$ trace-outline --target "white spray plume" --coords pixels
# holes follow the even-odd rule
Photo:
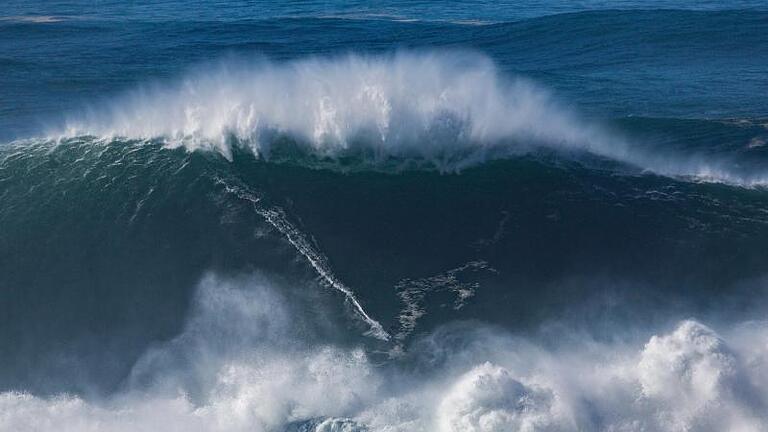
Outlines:
[[[553,350],[506,334],[497,329],[468,327],[467,342],[457,348],[455,336],[437,331],[424,342],[426,359],[443,356],[447,361],[434,364],[428,373],[416,373],[396,367],[377,368],[361,348],[335,346],[301,338],[295,309],[262,276],[231,279],[209,276],[201,284],[192,315],[183,333],[172,342],[153,348],[136,367],[135,374],[155,377],[149,387],[131,388],[107,401],[89,401],[69,395],[47,398],[16,392],[0,393],[0,431],[64,432],[177,431],[414,431],[469,432],[602,430],[609,431],[764,431],[768,426],[768,323],[756,322],[731,327],[722,335],[697,321],[686,320],[640,344],[606,344],[588,340]],[[202,383],[202,393],[193,399],[187,391],[191,382]]]
[[[314,58],[281,63],[265,61],[224,63],[191,73],[178,84],[139,89],[76,120],[70,120],[62,137],[88,135],[137,139],[163,139],[170,146],[216,150],[229,158],[233,145],[246,146],[259,155],[268,156],[271,148],[280,137],[288,137],[318,155],[335,157],[357,149],[379,157],[422,158],[446,169],[457,169],[495,157],[505,157],[542,146],[555,149],[585,151],[663,175],[690,177],[698,181],[722,182],[742,186],[768,185],[768,177],[762,173],[734,173],[721,161],[649,152],[563,107],[546,90],[526,80],[504,76],[490,59],[481,55],[452,52],[403,52],[384,56],[347,55],[342,57]]]

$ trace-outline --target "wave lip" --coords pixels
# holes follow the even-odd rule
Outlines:
[[[135,140],[160,140],[170,147],[217,151],[231,160],[234,147],[245,148],[266,159],[288,147],[316,157],[336,159],[357,155],[375,163],[391,159],[423,161],[450,172],[491,159],[508,157],[542,148],[566,152],[584,152],[640,168],[644,171],[699,182],[717,182],[746,187],[768,186],[768,174],[761,172],[741,172],[726,161],[681,154],[661,154],[644,148],[599,124],[584,119],[558,102],[549,92],[525,80],[504,77],[489,58],[472,53],[440,52],[402,52],[385,56],[348,55],[343,57],[313,58],[284,63],[272,63],[266,60],[250,63],[231,63],[205,68],[168,87],[145,87],[126,95],[111,104],[67,121],[64,130],[53,135],[59,138],[89,136]]]
[[[379,154],[401,156],[416,155],[432,159],[464,151],[481,151],[508,140],[539,141],[564,147],[590,141],[593,132],[559,107],[547,92],[525,81],[504,79],[490,60],[484,56],[462,53],[400,53],[377,57],[353,55],[324,59],[314,58],[280,64],[265,61],[249,64],[229,64],[189,76],[176,86],[137,90],[104,109],[94,110],[80,119],[67,122],[65,136],[93,135],[132,138],[162,138],[172,145],[184,145],[191,149],[210,148],[230,155],[233,141],[248,146],[257,154],[268,155],[272,143],[278,136],[288,136],[304,144],[314,152],[330,156],[361,147]]]

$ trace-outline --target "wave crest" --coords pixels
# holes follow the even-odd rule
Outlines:
[[[473,54],[400,53],[378,57],[354,55],[325,59],[315,58],[279,64],[263,61],[248,64],[230,63],[190,75],[179,84],[168,88],[143,88],[126,96],[106,109],[92,110],[84,119],[68,121],[66,135],[118,136],[132,138],[163,138],[174,144],[182,144],[191,148],[213,148],[227,155],[234,141],[245,144],[258,154],[268,155],[271,145],[282,136],[289,136],[322,155],[335,155],[359,146],[385,155],[405,156],[412,155],[433,158],[460,150],[481,150],[514,139],[547,143],[553,145],[588,145],[595,140],[595,132],[559,107],[546,91],[526,81],[505,79],[489,58]]]
[[[305,315],[267,279],[257,275],[228,279],[211,275],[202,281],[190,319],[178,338],[150,349],[136,366],[125,391],[101,402],[67,394],[46,398],[18,392],[0,392],[0,430],[69,431],[94,430],[118,432],[140,430],[199,431],[383,431],[496,432],[512,430],[570,431],[577,430],[644,431],[672,432],[694,430],[708,431],[731,430],[756,431],[766,430],[766,362],[768,358],[768,327],[764,321],[728,326],[722,335],[694,320],[681,321],[674,329],[651,336],[644,346],[633,343],[600,343],[585,335],[557,350],[486,326],[449,327],[427,336],[415,360],[430,365],[429,372],[398,363],[377,366],[361,347],[327,344],[305,333],[305,320],[323,319]],[[433,361],[446,354],[447,363]]]
[[[640,146],[595,122],[588,121],[558,102],[548,91],[523,79],[504,76],[489,58],[471,53],[402,52],[384,56],[347,55],[343,57],[313,58],[280,63],[264,60],[249,63],[231,62],[201,69],[172,86],[143,87],[108,105],[66,122],[65,132],[54,134],[59,137],[89,136],[160,140],[168,146],[218,151],[231,160],[234,146],[246,148],[264,159],[295,148],[302,154],[337,159],[362,156],[364,161],[421,160],[449,172],[490,159],[508,157],[542,148],[584,152],[636,167],[655,174],[750,187],[768,185],[768,173],[744,169],[730,159],[678,153]]]

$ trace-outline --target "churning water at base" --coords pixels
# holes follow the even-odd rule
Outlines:
[[[257,274],[230,279],[208,274],[198,286],[190,315],[180,335],[147,351],[133,367],[127,389],[105,400],[89,401],[70,395],[40,397],[21,392],[4,392],[0,397],[3,427],[8,430],[109,431],[235,431],[268,430],[311,431],[422,430],[440,431],[577,430],[762,430],[765,425],[768,354],[768,327],[764,321],[726,327],[719,333],[696,320],[684,320],[643,341],[605,344],[577,334],[564,335],[562,347],[548,348],[493,327],[467,324],[447,326],[417,340],[406,365],[379,365],[361,348],[319,343],[306,334],[303,321],[324,318],[302,316],[269,280]]]

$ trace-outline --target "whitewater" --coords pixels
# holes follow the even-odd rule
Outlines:
[[[18,391],[0,394],[0,425],[3,430],[58,431],[238,431],[269,430],[356,431],[506,431],[510,430],[713,431],[723,430],[760,431],[768,425],[766,398],[768,347],[768,326],[759,320],[722,328],[720,333],[693,319],[676,323],[642,342],[606,344],[578,334],[565,334],[565,345],[552,349],[493,327],[464,324],[448,326],[414,343],[413,362],[421,367],[378,367],[361,347],[346,347],[307,342],[297,321],[323,319],[299,314],[266,277],[256,274],[231,279],[210,274],[199,283],[192,312],[179,336],[148,351],[133,368],[127,389],[103,401],[89,401],[68,394],[45,398]]]
[[[514,156],[543,147],[568,152],[584,152],[633,166],[648,173],[749,187],[763,187],[768,181],[763,170],[734,170],[729,159],[643,148],[609,127],[583,117],[564,106],[549,91],[523,79],[503,75],[489,58],[478,54],[455,52],[403,52],[387,56],[348,55],[330,59],[314,58],[279,64],[265,60],[244,63],[235,61],[201,67],[174,85],[145,86],[103,106],[92,107],[77,118],[66,120],[62,131],[51,131],[47,140],[94,136],[100,139],[161,140],[170,148],[182,146],[190,150],[213,150],[231,159],[232,146],[241,146],[267,159],[274,148],[287,140],[309,154],[334,159],[353,155],[374,166],[393,158],[400,160],[416,159],[442,171],[458,170],[490,159]]]

